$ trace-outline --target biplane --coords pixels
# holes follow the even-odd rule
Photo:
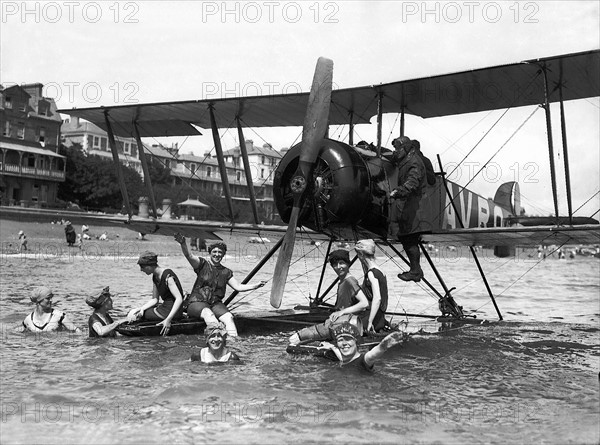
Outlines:
[[[594,244],[600,243],[600,226],[595,219],[574,217],[572,210],[567,143],[563,102],[600,96],[600,50],[592,50],[455,73],[354,88],[332,89],[333,61],[323,58],[318,59],[310,92],[302,93],[185,101],[63,110],[59,111],[92,122],[107,131],[114,160],[119,163],[115,136],[135,138],[142,148],[142,138],[199,135],[198,128],[211,129],[230,218],[230,223],[166,220],[157,217],[156,205],[151,198],[154,217],[140,218],[128,207],[127,227],[142,233],[172,235],[178,232],[192,237],[217,238],[216,231],[242,231],[261,236],[267,231],[284,234],[242,282],[248,282],[272,255],[278,254],[271,287],[271,305],[278,310],[244,318],[244,314],[235,314],[242,333],[246,324],[277,326],[319,322],[327,316],[329,309],[322,299],[332,286],[321,293],[323,273],[315,296],[307,307],[280,310],[297,233],[302,228],[329,239],[328,252],[334,242],[374,238],[408,264],[394,239],[389,237],[391,192],[398,184],[397,168],[385,155],[389,150],[382,145],[382,117],[386,112],[400,115],[400,135],[405,135],[405,115],[410,114],[424,119],[484,111],[529,106],[540,107],[545,110],[553,198],[555,213],[554,217],[533,219],[521,215],[519,183],[511,182],[500,185],[493,199],[485,198],[447,179],[440,160],[435,184],[427,186],[420,204],[418,233],[424,259],[428,261],[441,288],[424,278],[425,284],[439,297],[440,319],[464,320],[468,318],[452,296],[452,289],[445,282],[428,255],[427,243],[462,245],[469,247],[500,319],[501,315],[473,246],[495,246],[496,255],[508,255],[515,246]],[[274,198],[279,214],[288,227],[259,225],[251,173],[245,148],[244,127],[302,127],[302,140],[285,154],[277,167],[274,180]],[[236,224],[219,133],[224,123],[234,123],[237,129],[255,224]],[[559,216],[550,105],[555,102],[560,103],[568,210],[568,216]],[[368,146],[354,144],[354,125],[369,123],[377,115],[377,142]],[[456,96],[445,101],[426,92],[470,84],[472,94]],[[348,141],[344,142],[327,137],[329,125],[348,125]],[[144,150],[138,150],[148,190],[152,192]],[[477,85],[494,85],[495,95],[477,94]],[[127,190],[121,180],[124,203],[128,206]],[[233,292],[224,303],[229,304],[237,294]],[[121,332],[130,335],[143,335],[138,332]]]

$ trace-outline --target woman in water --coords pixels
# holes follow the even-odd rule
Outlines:
[[[89,318],[88,322],[89,332],[89,337],[116,337],[116,333],[115,328],[121,324],[127,322],[127,319],[122,319],[114,322],[108,311],[113,310],[113,301],[108,287],[105,287],[99,295],[95,296],[91,296],[86,299],[86,304],[87,304],[96,310],[93,313]]]
[[[182,318],[183,314],[183,290],[176,274],[170,269],[165,269],[159,266],[157,260],[157,254],[153,252],[147,251],[140,255],[138,262],[141,271],[152,276],[153,286],[153,296],[149,301],[139,308],[133,309],[128,314],[128,320],[133,321],[140,319],[151,321],[161,321],[156,324],[164,327],[161,330],[160,334],[166,336],[170,329],[172,320],[178,320]],[[158,301],[162,298],[162,302]]]
[[[54,296],[53,292],[47,287],[39,287],[35,289],[30,297],[31,302],[35,304],[35,308],[33,312],[26,317],[23,322],[23,326],[17,330],[22,332],[26,330],[33,332],[50,332],[64,329],[78,333],[82,331],[72,323],[64,312],[52,308],[52,300]]]
[[[357,368],[372,372],[374,364],[388,349],[406,341],[408,337],[405,333],[398,331],[388,335],[376,346],[365,353],[360,353],[358,347],[362,340],[361,331],[354,325],[348,322],[344,322],[333,326],[331,335],[335,341],[335,345],[325,342],[321,344],[320,349],[328,349],[327,353],[333,355],[327,358],[337,358],[342,367],[348,366]]]
[[[197,275],[192,291],[187,301],[187,313],[191,317],[204,319],[207,325],[222,322],[225,326],[230,337],[237,337],[237,331],[232,314],[223,302],[227,285],[239,292],[243,292],[256,289],[265,285],[265,281],[254,283],[241,284],[233,276],[232,270],[222,265],[221,262],[227,250],[226,244],[222,242],[215,243],[207,247],[211,258],[208,260],[190,253],[184,235],[176,234],[175,239],[180,245],[183,253]]]
[[[204,363],[226,362],[232,360],[239,360],[239,358],[235,352],[229,350],[226,345],[227,332],[221,324],[211,324],[213,325],[208,325],[205,331],[207,347],[201,349],[199,354],[196,353],[192,354],[191,361],[201,361]]]

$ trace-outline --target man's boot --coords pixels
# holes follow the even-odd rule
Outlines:
[[[413,245],[409,246],[405,246],[405,251],[407,255],[410,265],[410,271],[398,274],[398,278],[404,281],[410,281],[419,282],[423,278],[424,274],[420,266],[420,251],[418,245]]]

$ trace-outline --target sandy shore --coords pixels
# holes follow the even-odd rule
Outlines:
[[[64,230],[65,226],[61,224],[53,224],[45,222],[17,221],[0,217],[0,241],[2,254],[9,254],[18,252],[19,247],[18,232],[23,229],[27,237],[29,252],[34,253],[47,250],[49,245],[53,248],[59,248],[64,251],[70,251],[72,255],[76,255],[80,247],[69,247],[66,241]],[[146,240],[141,240],[138,233],[123,227],[112,225],[105,226],[99,225],[90,225],[88,233],[92,239],[84,242],[84,247],[93,245],[95,249],[99,248],[109,250],[116,244],[127,245],[129,251],[137,251],[152,250],[163,256],[180,255],[182,251],[172,237],[159,235],[145,235]],[[100,242],[96,237],[106,232],[108,240]],[[73,225],[77,233],[81,233],[81,225]]]

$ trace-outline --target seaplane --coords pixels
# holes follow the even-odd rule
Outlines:
[[[156,205],[152,198],[153,217],[142,218],[133,214],[124,180],[120,178],[121,189],[128,216],[125,222],[135,232],[173,236],[177,232],[189,237],[217,239],[217,231],[241,232],[261,237],[269,233],[278,233],[281,237],[242,282],[247,283],[277,253],[269,299],[273,310],[257,314],[235,313],[240,333],[256,330],[287,329],[324,321],[332,309],[324,298],[335,285],[335,281],[326,286],[323,282],[327,256],[335,242],[351,243],[362,238],[371,238],[405,263],[409,263],[394,237],[390,236],[392,191],[398,184],[398,169],[386,154],[391,151],[382,144],[382,116],[389,112],[400,116],[400,136],[405,134],[405,115],[409,114],[423,119],[519,107],[541,107],[545,112],[553,198],[555,213],[552,217],[531,218],[521,215],[519,183],[511,181],[500,185],[493,199],[486,198],[448,179],[439,155],[435,184],[426,186],[420,204],[418,229],[406,235],[419,235],[422,256],[429,264],[436,280],[423,278],[423,282],[439,299],[440,314],[425,315],[440,321],[468,321],[472,319],[454,299],[451,284],[447,284],[429,256],[428,245],[468,246],[500,320],[502,316],[477,255],[475,246],[495,246],[494,251],[497,256],[511,255],[516,246],[583,244],[600,244],[600,226],[595,219],[574,217],[572,210],[564,102],[600,96],[600,50],[585,51],[466,71],[354,88],[333,89],[333,61],[326,58],[318,58],[310,92],[289,94],[197,100],[58,110],[63,113],[93,122],[107,132],[114,160],[118,163],[118,149],[114,136],[135,138],[142,148],[142,138],[177,137],[200,135],[199,129],[211,129],[230,218],[229,222],[167,220],[158,217]],[[280,216],[287,226],[266,226],[259,223],[245,143],[244,128],[287,127],[302,127],[302,139],[283,156],[276,170],[274,180],[274,200]],[[281,309],[293,252],[300,232],[306,232],[323,241],[327,249],[318,288],[307,306]],[[255,223],[236,223],[219,131],[227,126],[236,126]],[[559,216],[556,171],[549,104],[560,103],[563,137],[562,144],[569,215]],[[486,84],[496,88],[493,97],[477,93],[449,98],[433,97],[426,92],[464,85],[476,86]],[[377,115],[377,140],[375,144],[354,144],[354,126],[368,123]],[[121,326],[120,332],[125,335],[157,335],[154,322]],[[188,320],[172,326],[171,334],[201,332],[202,322]],[[348,142],[328,138],[330,125],[348,125]],[[152,188],[145,151],[138,150],[148,192],[152,197]],[[229,305],[237,296],[233,291],[224,302]]]

